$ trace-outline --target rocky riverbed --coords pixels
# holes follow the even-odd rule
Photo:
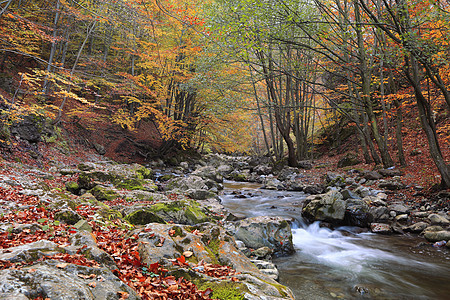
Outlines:
[[[345,225],[355,226],[381,234],[418,234],[437,247],[450,247],[449,218],[446,205],[450,195],[441,193],[437,202],[416,206],[390,200],[388,195],[404,188],[399,171],[395,170],[362,171],[349,170],[344,174],[326,173],[319,179],[305,176],[301,170],[315,167],[312,162],[302,162],[299,169],[286,167],[275,170],[263,158],[237,157],[210,155],[199,161],[182,162],[177,166],[168,167],[160,160],[146,166],[95,160],[71,166],[57,164],[45,171],[16,163],[5,163],[6,171],[0,174],[2,247],[0,253],[1,268],[0,299],[33,299],[37,298],[66,299],[122,299],[156,298],[189,291],[199,299],[215,298],[226,299],[293,299],[290,289],[278,283],[278,270],[270,259],[291,255],[294,251],[290,219],[282,216],[244,218],[237,213],[229,213],[222,205],[218,196],[223,188],[223,180],[257,182],[267,189],[302,191],[309,195],[300,208],[303,217],[312,222],[317,220],[330,227]],[[120,245],[120,251],[110,245],[111,241]],[[115,233],[115,240],[105,239]]]

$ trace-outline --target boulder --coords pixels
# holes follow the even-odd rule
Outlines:
[[[432,225],[441,225],[446,226],[450,225],[450,221],[445,217],[441,215],[437,214],[430,214],[428,217],[428,218]]]
[[[272,173],[272,167],[271,167],[267,165],[259,165],[255,167],[254,166],[253,170],[256,174],[261,175],[268,175]]]
[[[294,179],[298,172],[298,169],[291,167],[284,167],[279,173],[277,177],[279,181],[285,181],[289,180]]]
[[[363,177],[367,180],[378,180],[384,177],[378,172],[376,171],[367,171],[364,175]]]
[[[218,165],[217,172],[223,176],[226,176],[232,172],[233,170],[232,166],[224,164],[219,166]]]
[[[161,202],[157,203],[151,206],[147,206],[137,205],[125,208],[123,212],[126,220],[132,224],[139,225],[145,225],[151,223],[159,223],[172,222],[182,224],[194,225],[200,223],[210,221],[210,219],[201,209],[200,205],[195,200],[175,200],[177,201]]]
[[[391,205],[387,208],[391,211],[395,211],[397,215],[398,214],[408,214],[410,210],[411,209],[407,206],[402,204],[393,204],[395,205]]]
[[[84,231],[80,231],[70,237],[71,246],[74,248],[74,252],[82,254],[88,259],[94,260],[102,266],[106,267],[111,270],[117,269],[117,266],[113,258],[107,253],[99,248],[93,236],[88,232]]]
[[[369,225],[373,222],[374,218],[366,202],[362,200],[352,199],[347,201],[347,205],[345,211],[344,223],[351,226],[365,227],[369,227]]]
[[[75,224],[83,218],[78,214],[71,209],[64,209],[55,213],[55,217],[54,215],[55,220],[57,220],[65,223],[70,225],[74,225]]]
[[[345,182],[345,176],[343,176],[343,175],[330,172],[327,172],[327,173],[324,177],[325,182],[327,186],[344,187],[345,187],[346,183]]]
[[[0,260],[15,262],[31,262],[36,260],[44,256],[50,256],[64,251],[65,250],[53,242],[46,240],[40,240],[38,241],[18,246],[5,249],[0,249]]]
[[[338,161],[337,167],[340,168],[346,167],[354,165],[360,164],[361,162],[358,157],[357,154],[349,152],[350,153],[348,153]]]
[[[263,247],[267,247],[273,250],[274,255],[277,256],[292,254],[294,250],[292,239],[291,227],[289,221],[281,217],[275,217],[262,216],[258,217],[248,218],[236,222],[227,224],[227,229],[234,233],[235,238],[243,242],[248,248],[257,249]]]
[[[304,161],[300,161],[298,162],[298,166],[299,168],[309,170],[313,168],[313,163],[311,161],[305,160]]]
[[[378,172],[379,173],[383,176],[386,177],[403,176],[403,172],[401,170],[393,168],[394,169],[379,169]]]
[[[392,233],[392,229],[390,225],[389,224],[379,223],[372,223],[370,226],[370,228],[373,233],[384,234],[390,234]]]
[[[195,170],[191,175],[200,177],[203,179],[209,179],[214,181],[218,183],[222,183],[223,181],[223,176],[218,172],[217,168],[216,168],[212,166],[203,166],[205,167],[201,167]]]
[[[390,190],[398,190],[403,189],[406,187],[403,183],[396,180],[384,180],[379,183],[379,188]]]
[[[422,222],[418,222],[408,226],[405,230],[405,231],[415,233],[420,233],[428,227],[428,223]]]
[[[335,190],[332,190],[328,192],[329,193],[312,196],[307,197],[304,203],[302,210],[302,216],[311,222],[316,221],[324,221],[332,223],[341,223],[344,219],[346,207],[346,201],[343,200],[342,194]]]
[[[139,236],[139,245],[138,250],[143,263],[150,264],[157,262],[172,269],[177,276],[184,275],[189,278],[196,277],[196,285],[201,289],[211,288],[215,292],[222,290],[229,292],[233,291],[235,299],[293,299],[292,292],[287,288],[274,281],[271,276],[260,271],[237,247],[233,238],[221,227],[208,223],[204,223],[194,226],[190,226],[163,224],[148,224],[145,229],[138,229],[133,232]],[[209,264],[216,264],[227,265],[241,273],[234,276],[240,281],[236,283],[230,280],[217,280],[211,281],[211,277],[207,277],[202,273]],[[188,266],[174,270],[173,261],[183,255]],[[216,294],[212,294],[213,299]]]
[[[440,231],[426,231],[424,235],[425,239],[430,242],[447,241],[449,241],[450,239],[450,231],[447,231],[444,230]]]
[[[270,175],[270,176],[265,177],[263,181],[263,187],[264,189],[275,190],[282,189],[282,187],[283,185],[281,181],[274,177]]]
[[[20,269],[5,269],[0,271],[0,287],[2,299],[21,299],[19,297],[24,297],[24,299],[33,299],[42,298],[68,300],[71,299],[102,300],[107,299],[120,299],[118,292],[123,292],[128,295],[128,300],[138,300],[140,298],[133,289],[128,286],[110,271],[106,268],[90,267],[72,264],[68,264],[63,269],[56,266],[62,262],[53,260],[48,260]],[[95,285],[90,284],[95,281]],[[94,278],[90,277],[94,274]]]
[[[324,186],[320,184],[312,184],[304,186],[303,191],[304,193],[313,195],[320,194],[324,192]]]
[[[381,206],[379,207],[370,207],[370,209],[369,210],[373,217],[373,221],[376,222],[384,222],[388,220],[389,218],[389,211],[387,207]]]
[[[222,190],[222,186],[215,182],[209,179],[203,179],[198,176],[191,175],[186,177],[179,177],[169,180],[165,188],[167,191],[171,191],[173,193],[187,194],[194,199],[203,200],[209,197],[214,197],[220,188]]]

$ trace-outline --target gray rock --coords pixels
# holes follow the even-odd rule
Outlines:
[[[358,195],[347,189],[344,189],[339,192],[342,194],[344,200],[351,199],[360,199],[360,197]]]
[[[228,224],[227,229],[234,233],[235,238],[244,242],[247,247],[255,249],[258,249],[262,247],[268,247],[273,250],[274,255],[279,256],[293,253],[294,249],[292,241],[292,236],[290,223],[285,218],[279,217],[275,217],[259,216],[261,217],[256,217],[244,219],[233,224]]]
[[[426,239],[430,242],[434,242],[443,241],[441,240],[449,241],[450,239],[450,231],[446,231],[442,230],[443,231],[426,231],[424,235],[425,239]]]
[[[272,167],[271,167],[267,165],[260,165],[253,168],[254,172],[259,175],[268,175],[272,173]]]
[[[376,171],[369,171],[364,174],[364,178],[367,180],[378,180],[384,177],[379,173]]]
[[[401,222],[406,222],[408,219],[408,214],[399,214],[401,215],[397,215],[395,218],[396,221]]]
[[[354,193],[355,193],[361,197],[362,198],[364,198],[370,195],[370,191],[369,188],[362,186],[357,187],[354,191]]]
[[[392,180],[386,180],[381,182],[380,181],[379,186],[380,188],[390,190],[397,190],[404,189],[406,186],[402,183],[398,181]]]
[[[347,201],[347,204],[345,212],[345,217],[344,223],[351,226],[365,227],[369,227],[369,224],[373,222],[374,218],[367,204],[364,200],[351,199]]]
[[[308,197],[305,201],[304,205],[302,209],[302,216],[311,221],[325,221],[333,223],[339,223],[344,220],[345,213],[346,207],[346,201],[344,201],[342,195],[338,191],[332,190],[325,194],[317,195]]]
[[[95,260],[97,262],[101,265],[111,270],[118,268],[113,258],[107,253],[99,248],[96,242],[91,234],[85,231],[81,231],[71,236],[70,239],[71,245],[75,248],[77,253],[83,254],[86,258]]]
[[[397,169],[381,169],[377,171],[383,176],[386,177],[403,176],[403,172],[401,170]]]
[[[304,193],[313,195],[320,194],[324,192],[324,187],[322,185],[318,184],[313,184],[309,185],[306,185],[303,189]]]
[[[65,223],[70,225],[74,225],[75,224],[83,218],[77,213],[70,209],[64,209],[56,213],[54,219]]]
[[[49,260],[19,269],[5,269],[0,271],[0,289],[3,293],[3,296],[8,295],[7,299],[14,299],[15,295],[25,296],[29,299],[34,299],[44,295],[44,298],[67,300],[78,299],[95,300],[102,300],[106,299],[119,300],[120,296],[116,293],[120,291],[128,293],[128,299],[132,300],[136,300],[140,299],[134,290],[118,279],[112,272],[105,268],[96,268],[83,266],[79,265],[69,264],[63,268],[59,268],[56,266],[62,262],[59,261]],[[96,277],[84,279],[82,276],[89,277],[92,273]],[[91,282],[95,282],[95,287],[89,286]]]
[[[370,228],[373,233],[386,234],[390,234],[392,233],[392,229],[390,225],[389,224],[379,223],[372,223],[370,226]]]
[[[411,225],[404,231],[407,231],[415,233],[419,233],[423,231],[423,230],[427,228],[428,224],[429,223],[422,222],[418,222],[416,223]]]
[[[282,182],[276,178],[272,176],[268,176],[264,178],[263,183],[263,187],[264,189],[275,190],[280,189],[282,186]]]
[[[298,169],[290,167],[284,167],[280,172],[278,175],[278,180],[283,181],[291,180],[294,179],[298,172]]]
[[[59,247],[58,245],[50,241],[46,240],[39,240],[39,241],[5,249],[0,249],[0,260],[5,260],[13,262],[29,262],[34,261],[44,256],[50,256],[64,251],[64,249]]]
[[[304,161],[300,161],[298,162],[298,166],[299,168],[309,170],[313,168],[313,165],[311,161],[305,160]]]
[[[273,253],[272,249],[266,246],[259,248],[255,250],[250,254],[258,259],[266,259],[270,258],[271,254]]]
[[[450,221],[445,217],[438,214],[430,214],[428,217],[432,225],[441,225],[445,226],[450,225]]]
[[[87,221],[82,219],[83,220],[78,221],[74,226],[78,231],[83,231],[92,232],[92,228]]]
[[[390,206],[389,205],[389,210],[394,211],[398,214],[402,214],[409,213],[410,209],[410,208],[405,205],[401,204],[395,204]]]
[[[94,142],[93,144],[94,148],[97,152],[98,154],[102,155],[106,154],[106,150],[104,146],[100,144]]]
[[[218,183],[222,183],[223,181],[223,177],[218,171],[215,167],[211,166],[204,166],[206,167],[201,167],[197,169],[193,172],[192,173],[193,176],[197,176],[202,178],[203,179],[209,179],[214,181]]]
[[[338,161],[337,167],[340,168],[360,164],[361,162],[358,157],[357,154],[349,152],[350,153],[348,153]]]

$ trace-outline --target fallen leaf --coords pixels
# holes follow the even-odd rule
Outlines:
[[[36,269],[30,269],[29,268],[28,273],[32,273],[36,271]]]
[[[187,258],[191,257],[193,254],[193,252],[191,251],[185,251],[184,253],[183,251],[183,256]]]
[[[95,288],[96,286],[96,282],[92,282],[88,284],[90,287]]]
[[[59,263],[61,264],[57,264],[56,267],[62,269],[67,267],[68,265],[68,263]]]
[[[128,299],[129,295],[129,293],[122,291],[118,291],[117,293],[120,297],[120,299]]]

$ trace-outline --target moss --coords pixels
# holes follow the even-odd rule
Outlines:
[[[208,247],[216,257],[219,255],[219,251],[220,243],[219,239],[215,238],[216,239],[211,239],[208,245]]]
[[[158,203],[150,207],[150,210],[154,212],[167,211],[179,211],[181,210],[180,206],[185,206],[185,205],[184,201],[176,201],[172,202]]]
[[[191,223],[195,224],[199,223],[208,222],[210,219],[202,212],[198,206],[192,205],[188,207],[187,206],[185,213],[185,215]]]
[[[148,169],[144,167],[142,167],[138,169],[137,168],[136,173],[138,173],[142,179],[151,179],[153,175],[153,173],[151,169]]]
[[[152,212],[146,209],[142,209],[144,210],[139,210],[132,213],[126,216],[125,219],[127,221],[131,224],[136,225],[145,225],[151,223],[160,223],[165,224],[166,222],[161,218]]]
[[[227,281],[213,282],[202,282],[199,280],[192,280],[197,286],[201,290],[205,290],[209,288],[212,290],[211,299],[232,300],[245,300],[244,294],[249,290],[243,283]]]
[[[96,186],[90,190],[90,192],[97,200],[102,201],[110,201],[115,199],[119,197],[119,196],[115,191],[96,185],[98,186]]]
[[[175,178],[177,176],[170,174],[166,174],[168,175],[164,175],[160,177],[159,176],[159,181],[163,182],[168,181],[171,179]]]
[[[130,179],[123,179],[119,181],[120,180],[112,180],[112,181],[117,188],[120,188],[128,190],[139,190],[143,189],[143,185],[144,183],[143,179],[136,178],[132,178]]]
[[[173,226],[175,227],[170,228],[176,232],[173,235],[173,237],[185,237],[186,235],[183,231],[181,227],[177,226]]]
[[[232,177],[233,180],[236,181],[246,181],[247,179],[245,175],[243,174],[234,174]]]
[[[74,194],[78,194],[80,190],[80,186],[76,182],[72,181],[67,181],[65,185],[66,190]]]
[[[287,297],[288,295],[286,291],[285,292],[286,287],[282,285],[277,283],[269,282],[258,277],[259,280],[263,281],[263,282],[272,286],[276,288],[282,297]]]
[[[285,220],[284,220],[280,222],[280,227],[281,229],[285,228],[289,226],[289,222]]]

